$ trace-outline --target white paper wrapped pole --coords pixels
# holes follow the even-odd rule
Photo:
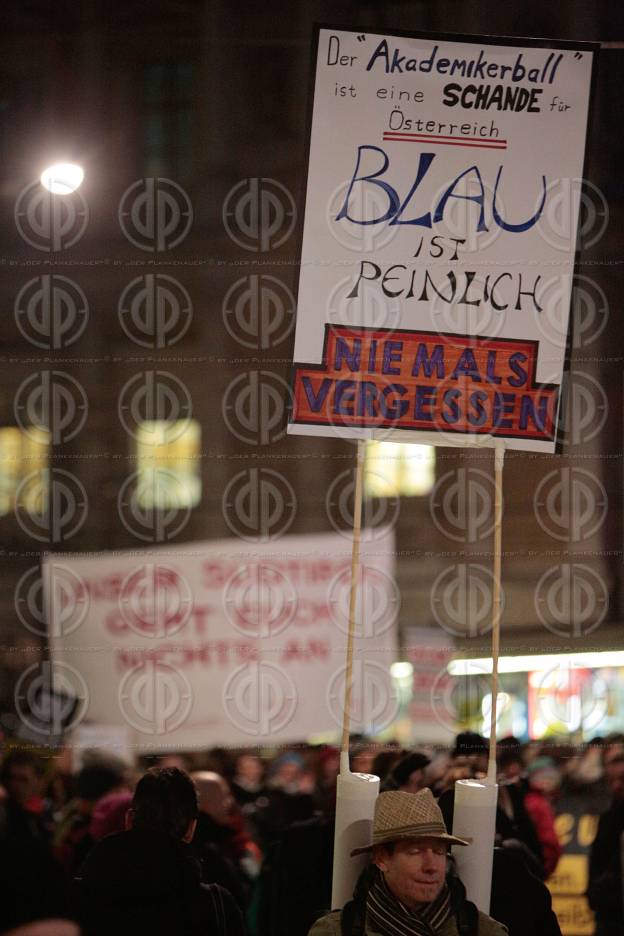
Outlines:
[[[349,605],[349,625],[347,646],[340,773],[337,780],[336,815],[332,891],[332,910],[342,909],[351,898],[358,878],[368,859],[366,854],[352,859],[351,850],[367,846],[371,841],[375,802],[379,791],[379,778],[371,775],[351,773],[349,766],[349,740],[353,671],[353,661],[360,551],[365,442],[361,439],[358,443],[355,483],[353,540]]]
[[[347,902],[352,899],[354,889],[360,874],[369,859],[366,854],[352,858],[350,853],[353,849],[369,845],[372,839],[372,830],[375,804],[379,790],[379,778],[372,775],[349,772],[348,753],[344,764],[345,753],[341,757],[341,771],[337,781],[337,800],[334,851],[332,897],[332,909],[342,909]]]
[[[495,447],[495,494],[494,517],[493,591],[492,600],[492,662],[490,736],[487,778],[483,781],[463,780],[455,782],[453,832],[456,836],[473,839],[469,847],[455,846],[454,853],[459,875],[466,888],[468,899],[475,903],[482,912],[489,913],[490,904],[497,801],[498,795],[496,759],[496,743],[498,680],[498,666],[500,642],[503,487],[504,443],[497,440]]]
[[[495,822],[498,786],[488,781],[468,780],[456,780],[454,803],[453,834],[459,837],[473,839],[469,846],[454,846],[453,851],[459,876],[466,889],[468,898],[484,913],[489,913],[490,905]]]

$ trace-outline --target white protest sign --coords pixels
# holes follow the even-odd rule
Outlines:
[[[85,764],[85,753],[94,750],[112,753],[129,765],[133,765],[134,761],[132,746],[132,730],[126,725],[111,725],[99,723],[87,724],[83,722],[70,732],[69,742],[73,756],[72,768],[75,773]]]
[[[408,627],[404,633],[405,659],[411,663],[413,668],[411,697],[408,708],[415,744],[435,743],[450,744],[455,733],[459,713],[453,711],[449,704],[453,695],[453,677],[448,673],[447,666],[456,653],[452,639],[441,629],[421,627]]]
[[[47,557],[43,572],[47,606],[51,609],[52,667],[61,668],[65,680],[75,673],[77,684],[87,688],[81,718],[87,722],[130,727],[135,747],[150,750],[301,741],[316,733],[339,733],[342,721],[351,555],[351,537],[325,535],[284,537],[278,544],[255,545],[234,540],[205,542],[136,552]],[[364,532],[354,674],[353,730],[376,734],[392,723],[400,704],[388,670],[396,655],[396,620],[399,603],[394,577],[393,533],[376,529],[374,535]]]
[[[592,44],[383,34],[321,28],[318,37],[295,345],[291,433],[463,445],[469,435],[503,438],[509,448],[554,452],[567,340],[594,52]],[[606,209],[596,191],[594,238],[604,229]]]

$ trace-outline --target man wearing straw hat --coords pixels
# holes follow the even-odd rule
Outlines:
[[[480,911],[465,898],[465,891],[459,880],[447,874],[447,859],[450,846],[471,844],[447,833],[442,814],[430,790],[424,789],[415,794],[398,791],[381,792],[376,802],[373,827],[373,841],[369,846],[353,850],[352,856],[368,852],[372,854],[372,865],[361,877],[353,899],[343,910],[330,913],[318,920],[311,929],[309,936],[437,936],[503,936],[508,932],[505,927]]]

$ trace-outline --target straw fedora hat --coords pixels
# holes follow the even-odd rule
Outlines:
[[[399,791],[390,791],[381,793],[376,800],[373,827],[373,841],[369,846],[358,848],[351,852],[351,857],[370,851],[376,846],[402,839],[422,837],[441,839],[451,844],[462,845],[469,845],[471,841],[448,834],[441,811],[430,789],[424,789],[415,794]]]

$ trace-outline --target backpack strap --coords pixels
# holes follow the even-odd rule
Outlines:
[[[368,892],[378,872],[374,864],[370,863],[362,871],[355,886],[353,899],[346,904],[341,913],[341,936],[365,936],[366,907]]]
[[[365,928],[365,905],[363,906],[357,900],[351,900],[346,904],[341,913],[340,921],[341,925],[341,936],[364,936]]]
[[[216,925],[216,932],[220,934],[226,934],[226,927],[227,923],[222,892],[221,888],[216,884],[204,885],[204,890],[210,894]]]

